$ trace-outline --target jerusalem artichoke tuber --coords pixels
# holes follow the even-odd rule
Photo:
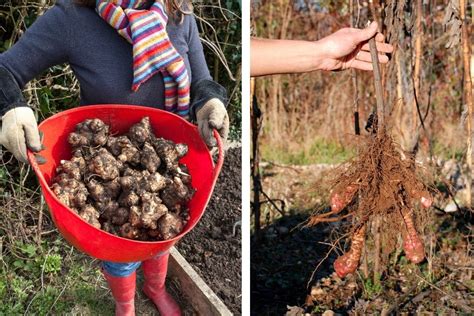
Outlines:
[[[357,191],[357,186],[355,185],[348,185],[341,193],[339,190],[332,193],[331,198],[330,197],[331,210],[336,213],[339,212],[347,206],[352,200],[354,196]]]
[[[160,235],[163,240],[167,240],[173,238],[181,232],[183,228],[183,224],[181,219],[176,215],[173,213],[167,213],[161,217],[158,221],[157,226],[158,224],[158,230]]]
[[[403,248],[405,252],[406,256],[411,262],[415,263],[419,263],[423,261],[425,256],[423,243],[418,234],[415,227],[412,211],[406,208],[402,210],[402,215],[405,225],[405,229],[402,234],[403,234]]]
[[[104,122],[99,119],[88,119],[81,123],[76,126],[76,132],[71,133],[68,138],[68,142],[70,143],[73,148],[88,146],[96,147],[97,146],[102,146],[106,144],[108,138],[109,128]]]
[[[188,151],[187,145],[174,143],[154,136],[149,120],[146,116],[138,123],[132,126],[127,135],[109,136],[109,128],[102,120],[90,119],[78,124],[75,131],[69,135],[68,140],[73,149],[71,160],[62,161],[53,180],[52,189],[61,201],[68,206],[90,224],[107,232],[127,238],[142,240],[156,240],[172,238],[181,232],[189,219],[189,212],[186,206],[194,191],[191,185],[191,177],[186,166],[178,162]]]
[[[361,256],[365,241],[365,232],[366,228],[365,224],[357,229],[354,233],[352,237],[351,246],[350,250],[342,256],[338,257],[334,263],[334,268],[336,272],[339,277],[344,277],[348,274],[353,273],[357,270]]]

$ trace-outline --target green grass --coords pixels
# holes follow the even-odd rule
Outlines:
[[[285,142],[280,145],[267,144],[264,140],[261,143],[261,151],[263,160],[284,164],[302,165],[322,163],[335,164],[344,162],[355,156],[355,149],[344,145],[340,143],[320,138],[316,138],[309,146],[294,144],[287,146]],[[445,159],[455,159],[459,161],[463,160],[465,156],[465,149],[454,146],[447,146],[435,141],[433,145],[433,152],[434,156],[441,157]],[[291,147],[298,149],[292,150]]]
[[[284,164],[302,165],[322,163],[333,164],[341,163],[353,157],[355,152],[352,148],[348,148],[339,143],[333,142],[323,139],[315,139],[311,145],[306,149],[301,146],[299,150],[294,151],[282,146],[278,147],[267,145],[263,142],[261,146],[262,154],[262,159]]]
[[[100,275],[101,273],[97,264],[83,254],[74,251],[61,239],[54,239],[44,241],[39,245],[31,243],[25,244],[18,241],[10,251],[4,253],[2,259],[7,264],[0,268],[0,315],[16,315],[20,314],[39,315],[59,315],[70,314],[97,315],[114,315],[114,305],[108,292],[105,288],[105,283]]]
[[[363,280],[363,284],[364,294],[365,297],[371,299],[378,295],[382,292],[383,289],[380,282],[375,282],[375,284],[371,278],[368,278]]]
[[[442,157],[445,159],[456,159],[457,161],[461,161],[464,159],[465,155],[465,150],[464,143],[462,147],[446,145],[436,141],[434,141],[433,146],[433,152],[434,156]]]

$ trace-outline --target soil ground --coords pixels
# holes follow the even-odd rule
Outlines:
[[[235,227],[235,236],[233,233],[236,222],[241,220],[241,147],[227,149],[223,167],[211,199],[203,216],[195,228],[178,243],[177,248],[180,252],[224,303],[235,315],[241,315],[241,231],[240,226]]]
[[[474,267],[472,241],[473,215],[468,211],[462,210],[452,213],[445,213],[433,208],[431,227],[433,234],[425,237],[425,244],[428,260],[419,265],[411,265],[401,253],[392,257],[395,261],[388,263],[380,286],[374,285],[370,278],[365,278],[361,272],[341,280],[335,275],[332,264],[340,252],[330,254],[312,277],[312,274],[318,263],[325,258],[335,234],[342,231],[343,227],[338,223],[320,225],[303,229],[301,225],[314,210],[313,206],[318,209],[323,207],[328,196],[328,190],[314,192],[315,185],[324,182],[325,174],[320,169],[331,170],[328,166],[297,166],[267,165],[264,169],[264,190],[270,197],[284,199],[286,207],[284,216],[266,206],[264,208],[264,227],[258,244],[254,235],[252,242],[252,280],[251,307],[252,315],[299,315],[306,312],[316,316],[330,310],[339,315],[394,314],[408,315],[424,313],[453,315],[458,314],[472,314],[474,310],[474,286],[472,275]],[[311,297],[312,304],[305,304],[307,299]]]
[[[305,293],[307,293],[307,283],[312,271],[318,262],[322,260],[329,247],[321,243],[325,241],[328,234],[325,229],[317,228],[300,229],[296,227],[307,218],[303,215],[287,216],[268,226],[262,232],[262,238],[258,244],[253,238],[251,249],[251,307],[252,315],[283,315],[287,310],[287,305],[303,305],[305,301]],[[336,259],[333,255],[318,271],[316,278],[322,278],[333,272],[331,263]]]

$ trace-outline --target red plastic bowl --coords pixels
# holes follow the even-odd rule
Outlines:
[[[44,133],[43,141],[45,148],[41,153],[47,160],[46,164],[38,165],[32,152],[27,153],[29,160],[39,180],[45,200],[48,205],[54,222],[60,232],[67,241],[80,250],[98,259],[116,262],[123,262],[142,261],[153,257],[158,253],[169,249],[181,238],[195,226],[203,214],[212,193],[223,163],[223,152],[222,143],[218,134],[214,131],[219,151],[218,161],[215,166],[207,147],[200,137],[197,127],[171,113],[148,107],[110,104],[112,105],[95,105],[79,107],[59,113],[45,120],[38,127]],[[67,137],[70,132],[74,131],[76,124],[90,118],[99,118],[111,127],[111,133],[123,134],[134,124],[140,121],[144,116],[148,116],[156,136],[171,140],[177,143],[186,143],[189,148],[188,154],[180,161],[186,164],[192,177],[192,185],[197,191],[189,203],[190,219],[183,231],[174,238],[166,241],[146,242],[132,240],[116,236],[96,228],[84,221],[75,213],[59,201],[50,188],[52,179],[61,160],[71,158],[71,148],[67,141]]]

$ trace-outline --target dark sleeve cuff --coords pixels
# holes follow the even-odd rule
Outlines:
[[[227,93],[225,88],[212,80],[204,79],[192,84],[191,91],[190,117],[192,121],[196,121],[196,113],[205,103],[211,99],[216,98],[223,102],[225,106],[227,103]]]
[[[14,108],[24,106],[28,106],[25,101],[22,94],[18,84],[12,74],[4,67],[0,67],[0,117],[2,117],[5,113]]]

